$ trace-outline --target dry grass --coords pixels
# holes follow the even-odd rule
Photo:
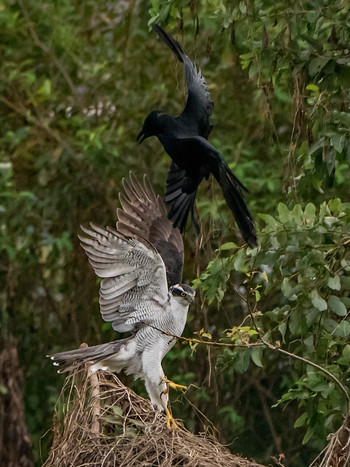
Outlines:
[[[129,467],[134,466],[211,466],[258,467],[260,465],[234,455],[211,437],[204,433],[196,435],[186,430],[179,421],[182,431],[167,429],[165,415],[154,410],[149,401],[140,397],[121,383],[114,374],[99,372],[91,374],[84,370],[70,374],[67,378],[56,408],[54,419],[54,441],[48,458],[43,467],[60,466],[98,466],[102,467],[121,466]]]

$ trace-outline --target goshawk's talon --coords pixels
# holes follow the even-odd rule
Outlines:
[[[167,417],[167,427],[168,429],[172,429],[182,431],[182,430],[178,425],[170,412],[168,408],[165,408],[165,410]]]
[[[166,390],[168,393],[169,391],[169,389],[168,389],[170,387],[174,389],[182,389],[186,390],[188,389],[187,386],[183,385],[177,384],[165,377],[160,378],[166,383],[168,387]],[[165,390],[164,393],[166,394]]]

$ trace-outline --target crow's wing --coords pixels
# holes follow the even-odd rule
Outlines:
[[[153,245],[162,258],[166,268],[168,287],[182,282],[182,278],[184,259],[184,247],[182,237],[180,232],[168,218],[167,210],[161,198],[156,195],[145,174],[142,185],[130,171],[128,179],[123,179],[123,184],[125,195],[120,192],[119,197],[122,209],[118,208],[117,213],[118,220],[117,225],[117,231],[128,237],[142,238]]]
[[[206,83],[201,71],[191,60],[184,51],[181,45],[164,31],[159,25],[152,23],[153,29],[163,41],[174,53],[180,62],[184,63],[185,78],[188,91],[188,97],[186,105],[182,113],[178,118],[183,122],[190,127],[194,134],[207,138],[211,130],[210,118],[214,104],[211,99]]]
[[[196,179],[189,175],[187,171],[179,168],[172,160],[167,177],[166,184],[166,188],[165,201],[172,206],[168,215],[174,226],[179,228],[182,233],[184,231],[189,213],[191,213],[192,222],[196,235],[198,235],[200,231],[199,226],[195,218],[194,208],[196,195],[198,187],[203,178],[201,175]]]
[[[141,324],[153,324],[159,317],[158,313],[164,312],[168,298],[168,291],[165,266],[159,253],[150,245],[146,246],[138,240],[126,237],[114,229],[101,227],[90,223],[91,229],[81,227],[83,231],[88,237],[79,236],[81,243],[97,276],[103,278],[100,285],[100,310],[104,320],[112,323],[113,329],[120,332],[136,331]]]
[[[246,188],[232,172],[222,156],[207,140],[199,136],[194,137],[178,138],[178,142],[185,146],[188,153],[197,154],[201,154],[206,166],[214,176],[220,185],[225,199],[229,207],[232,212],[243,237],[250,247],[253,248],[257,246],[257,242],[256,233],[252,217],[245,203],[243,191],[248,191]],[[173,220],[174,215],[170,210],[169,217]],[[176,207],[173,203],[172,210]],[[175,226],[177,223],[173,221]]]

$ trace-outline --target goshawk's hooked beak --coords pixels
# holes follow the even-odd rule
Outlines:
[[[192,296],[188,295],[187,298],[190,303],[190,304],[194,302],[195,298],[195,295],[190,295]]]
[[[139,133],[136,140],[137,140],[140,145],[148,136],[146,132],[145,132],[143,128]]]

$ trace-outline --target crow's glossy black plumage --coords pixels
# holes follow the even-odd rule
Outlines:
[[[153,24],[153,29],[174,53],[180,62],[184,63],[185,76],[188,92],[188,97],[186,105],[182,113],[176,118],[157,110],[150,113],[145,120],[137,139],[140,143],[145,139],[151,136],[157,136],[172,160],[167,179],[166,195],[165,200],[172,205],[168,216],[173,222],[174,226],[179,227],[183,232],[190,211],[195,230],[199,233],[199,228],[194,215],[194,206],[197,189],[203,178],[208,179],[211,172],[221,186],[224,197],[234,216],[238,226],[249,246],[253,247],[257,246],[256,234],[252,218],[246,206],[242,191],[246,189],[232,172],[222,156],[207,140],[212,127],[209,120],[213,106],[205,81],[201,73],[186,54],[179,43],[167,34],[159,25]]]

